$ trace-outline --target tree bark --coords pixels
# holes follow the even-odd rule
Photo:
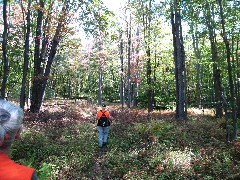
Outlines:
[[[128,27],[127,30],[128,43],[127,46],[127,52],[128,66],[127,81],[128,79],[127,83],[128,81],[128,102],[127,104],[129,109],[131,106],[131,100],[132,102],[131,93],[131,14],[130,14]]]
[[[3,14],[4,28],[2,38],[3,38],[2,43],[3,60],[3,77],[1,85],[1,96],[0,98],[5,99],[6,93],[6,89],[7,83],[9,72],[9,64],[7,52],[7,46],[8,30],[7,13],[7,0],[3,0]]]
[[[148,113],[153,111],[153,90],[152,73],[151,56],[150,42],[151,30],[151,14],[150,12],[152,4],[152,0],[149,0],[148,8],[147,6],[146,8],[147,14],[148,14],[145,20],[146,20],[145,27],[146,25],[147,35],[146,49],[147,61],[147,86],[148,106]]]
[[[119,36],[120,42],[120,50],[119,48],[120,52],[120,56],[121,70],[121,75],[120,90],[120,102],[122,110],[123,110],[124,106],[124,89],[123,76],[123,72],[124,74],[123,69],[123,45],[122,32],[120,32],[120,38]]]
[[[211,48],[213,67],[213,74],[214,92],[214,96],[216,113],[216,117],[219,118],[223,116],[223,112],[221,98],[222,91],[220,75],[220,70],[218,67],[218,55],[216,41],[216,36],[215,32],[213,28],[213,21],[211,17],[210,8],[208,2],[206,2],[205,8],[203,12],[205,17],[209,33],[209,39],[211,44]]]
[[[68,0],[65,5],[62,8],[55,34],[52,40],[48,56],[47,57],[47,63],[45,68],[41,67],[41,63],[43,63],[43,57],[40,53],[40,41],[42,24],[43,14],[43,13],[40,9],[38,12],[37,28],[36,33],[35,47],[34,62],[34,74],[32,88],[32,93],[30,111],[33,112],[39,112],[42,104],[43,98],[50,73],[52,64],[57,51],[57,48],[59,44],[62,37],[62,29],[64,26],[66,22],[65,21],[67,16],[66,15],[68,8]],[[40,4],[43,9],[43,7],[44,3],[40,0]]]
[[[236,74],[237,78],[236,93],[237,99],[236,97],[237,103],[237,114],[240,114],[240,92],[239,94],[240,86],[239,88],[240,84],[239,81],[240,77],[239,62],[239,58],[238,54],[239,48],[239,40],[240,42],[239,38],[239,34],[238,33],[238,37],[236,41],[237,41],[235,53],[236,59]]]
[[[198,39],[195,34],[196,34],[195,32],[192,36],[193,42],[194,53],[196,57],[197,60],[196,67],[197,72],[196,77],[197,82],[196,87],[197,100],[197,104],[198,108],[202,108],[201,97],[201,87],[200,78],[201,74],[200,76],[201,70],[200,57],[199,44]]]
[[[104,64],[103,59],[101,52],[102,54],[102,41],[100,37],[99,48],[100,55],[99,59],[100,57],[99,62],[99,89],[98,100],[98,104],[100,104],[101,106],[102,102],[102,88],[103,72],[103,62]]]
[[[21,90],[20,99],[20,106],[23,110],[24,109],[26,97],[26,84],[28,71],[29,57],[29,46],[30,30],[30,24],[31,20],[30,17],[31,13],[30,9],[31,5],[31,0],[28,0],[28,5],[27,20],[27,24],[26,28],[27,30],[25,34],[25,44],[24,57],[23,74]]]
[[[153,75],[153,87],[157,86],[156,85],[156,77],[157,63],[157,51],[155,46],[154,55],[154,60]],[[153,106],[156,106],[157,104],[156,105],[155,92],[153,88]]]
[[[151,59],[150,47],[148,45],[146,53],[147,55],[147,83],[148,87],[147,91],[148,103],[148,112],[152,112],[153,110],[153,95],[152,84],[151,73],[152,75]]]
[[[35,42],[34,57],[34,71],[32,81],[32,87],[31,100],[30,111],[33,112],[38,112],[40,111],[41,103],[42,103],[41,94],[43,79],[42,71],[43,71],[41,67],[42,60],[40,57],[40,45],[42,33],[42,25],[43,17],[44,13],[43,13],[42,9],[44,9],[44,1],[42,0],[39,1],[40,9],[39,8],[38,11],[37,23],[36,30]]]
[[[185,88],[186,84],[185,83],[185,75],[186,77],[185,68],[185,57],[183,41],[182,35],[181,18],[179,7],[180,5],[177,0],[174,0],[174,4],[171,7],[171,20],[172,26],[173,42],[174,52],[175,70],[176,90],[176,118],[179,120],[183,120],[187,118],[186,107],[186,95]]]
[[[135,80],[134,84],[133,97],[133,106],[136,107],[137,105],[138,90],[139,82],[138,77],[139,79],[139,71],[138,73],[139,65],[139,49],[140,41],[139,32],[139,28],[138,26],[136,34],[137,38],[136,43],[137,43],[136,52],[136,65]]]
[[[220,13],[222,29],[222,37],[225,44],[227,56],[228,72],[229,84],[230,88],[230,92],[231,102],[230,101],[233,117],[233,124],[234,130],[233,135],[233,139],[236,139],[237,137],[237,129],[238,131],[236,116],[236,105],[235,98],[234,87],[232,73],[231,56],[230,46],[229,41],[227,38],[227,36],[225,28],[225,20],[223,14],[223,9],[222,0],[218,0],[220,8]]]
[[[43,96],[46,88],[47,82],[48,81],[51,70],[52,64],[57,51],[57,49],[62,37],[62,29],[64,25],[64,20],[66,17],[66,12],[68,8],[67,4],[66,6],[63,6],[62,11],[62,16],[60,17],[58,25],[54,36],[52,42],[52,44],[48,58],[48,59],[45,70],[42,83],[42,87],[39,100],[40,100],[40,105],[42,104]],[[40,109],[41,105],[39,108]]]

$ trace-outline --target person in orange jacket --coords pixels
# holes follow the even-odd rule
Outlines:
[[[107,141],[108,137],[109,128],[112,118],[112,116],[111,116],[109,111],[106,110],[106,105],[104,104],[102,104],[102,109],[98,111],[96,117],[98,121],[97,125],[98,131],[99,147],[101,148],[107,145]]]
[[[32,168],[15,163],[14,161],[9,158],[8,154],[10,150],[11,146],[15,139],[19,137],[22,130],[22,122],[24,114],[22,109],[16,105],[5,100],[0,100],[0,179],[3,180],[37,180],[38,178],[34,168]]]

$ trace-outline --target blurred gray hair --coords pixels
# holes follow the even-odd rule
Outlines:
[[[3,144],[0,148],[3,148],[9,146],[15,139],[15,137],[18,131],[22,129],[22,122],[24,114],[22,109],[18,106],[5,100],[0,100],[0,144],[3,143]],[[4,140],[6,134],[8,134],[8,138]]]

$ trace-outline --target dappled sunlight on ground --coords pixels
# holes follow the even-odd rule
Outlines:
[[[193,108],[189,108],[188,110],[188,114],[193,115],[205,115],[214,116],[215,114],[215,113],[214,109],[207,109]]]
[[[227,164],[225,178],[229,171],[236,174],[238,173],[238,169],[232,169],[238,162],[240,155],[240,146],[239,141],[230,143],[226,143],[226,135],[225,130],[220,126],[222,121],[217,121],[212,117],[215,111],[195,108],[188,108],[188,120],[184,121],[180,123],[175,120],[175,111],[169,110],[158,110],[148,113],[146,109],[134,108],[129,109],[125,107],[122,111],[121,106],[108,104],[107,107],[113,117],[113,121],[110,132],[107,148],[99,151],[96,126],[96,113],[101,107],[82,100],[63,100],[61,101],[51,101],[44,103],[40,113],[33,113],[25,111],[24,123],[26,130],[21,145],[26,147],[22,148],[22,157],[26,157],[24,149],[31,146],[30,150],[35,150],[33,154],[40,164],[44,162],[56,167],[54,172],[57,179],[75,179],[83,174],[86,179],[146,179],[146,177],[160,177],[161,173],[167,177],[189,177],[193,179],[196,177],[202,178],[206,174],[212,174],[215,169],[223,171],[222,164]],[[218,173],[216,177],[222,177],[222,172]],[[16,152],[17,159],[23,159]],[[230,157],[235,157],[237,160],[231,161]],[[39,165],[38,169],[43,168]],[[65,163],[62,158],[66,159]]]

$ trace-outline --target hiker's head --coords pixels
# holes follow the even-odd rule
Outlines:
[[[14,140],[18,138],[20,134],[22,129],[23,111],[21,108],[14,104],[4,100],[0,100],[0,151],[2,151],[7,152],[9,149]]]
[[[106,104],[102,104],[102,109],[105,109],[106,108]]]

